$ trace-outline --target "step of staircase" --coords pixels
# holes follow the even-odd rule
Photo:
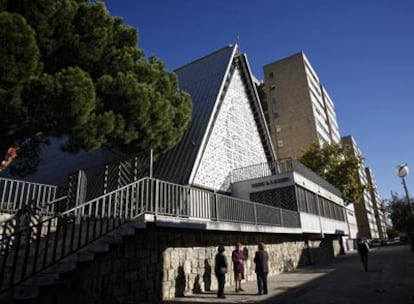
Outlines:
[[[68,273],[76,269],[77,268],[77,264],[76,261],[72,261],[68,260],[69,261],[64,261],[57,264],[56,266],[52,267],[52,271],[57,273],[59,274],[63,274]]]
[[[94,252],[89,250],[84,250],[86,251],[82,251],[76,254],[76,258],[75,256],[77,262],[82,263],[93,261],[95,257],[95,253]]]
[[[121,244],[123,242],[123,238],[121,234],[117,233],[112,233],[108,235],[104,237],[103,236],[103,241],[104,241],[110,244]]]
[[[34,278],[32,280],[32,284],[36,286],[41,287],[53,285],[58,281],[60,277],[59,273],[53,272],[43,272],[39,274]]]
[[[108,252],[110,248],[109,243],[108,243],[104,241],[98,241],[93,244],[93,246],[92,251],[96,253],[103,253]]]
[[[81,264],[93,262],[98,254],[109,252],[111,244],[121,244],[125,237],[129,237],[135,235],[137,229],[145,228],[145,224],[139,221],[132,221],[109,233],[100,239],[90,244],[84,248],[38,274],[12,289],[13,297],[16,301],[26,301],[38,297],[40,293],[40,288],[53,288],[54,285],[58,283],[62,275],[70,274],[71,272],[76,270]],[[65,246],[69,246],[70,242],[65,241]],[[2,302],[2,298],[0,296],[0,302]]]
[[[13,295],[15,300],[19,301],[23,301],[32,299],[38,297],[40,292],[40,288],[44,287],[53,286],[58,281],[60,277],[60,273],[65,273],[69,271],[71,267],[67,265],[63,266],[59,265],[56,269],[56,272],[50,270],[48,272],[44,272],[37,274],[34,278],[30,279],[26,282],[13,288]],[[57,271],[61,271],[59,274]]]
[[[136,228],[127,226],[125,227],[121,227],[118,231],[117,229],[117,233],[118,233],[122,236],[131,236],[135,235],[135,229]]]
[[[29,299],[37,298],[39,295],[39,287],[32,284],[22,284],[20,285],[15,287],[13,291],[14,299],[18,301],[31,300]]]

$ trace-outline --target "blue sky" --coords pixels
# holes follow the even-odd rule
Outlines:
[[[172,70],[229,44],[238,43],[242,52],[247,54],[254,75],[259,79],[263,79],[262,66],[301,51],[305,53],[334,102],[341,135],[353,135],[365,158],[365,164],[374,170],[380,195],[385,199],[390,197],[390,190],[403,195],[401,180],[395,174],[396,165],[406,162],[413,172],[405,179],[410,193],[414,196],[414,124],[412,120],[414,111],[414,0],[349,0],[345,1],[321,0],[203,0],[144,0],[140,1],[124,0],[105,0],[106,4],[112,15],[123,17],[126,24],[136,27],[139,32],[139,47],[143,49],[146,55],[155,55],[167,64],[167,70]]]

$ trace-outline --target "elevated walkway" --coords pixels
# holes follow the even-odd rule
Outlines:
[[[3,229],[3,232],[12,231],[2,235],[0,246],[1,251],[0,262],[0,293],[8,292],[18,285],[21,291],[17,294],[22,298],[35,296],[37,292],[29,292],[31,287],[42,284],[45,273],[52,273],[46,281],[52,284],[59,276],[61,267],[72,267],[66,263],[68,258],[83,259],[82,251],[95,251],[107,247],[112,242],[123,241],[118,238],[125,233],[133,234],[136,227],[145,228],[146,222],[155,222],[156,225],[185,227],[210,230],[254,231],[269,232],[287,232],[300,233],[299,213],[242,200],[211,192],[149,178],[144,178],[135,182],[68,210],[49,216],[34,223],[28,222],[22,226],[21,219],[14,217],[1,223],[2,227],[13,227],[13,229]],[[30,289],[27,284],[29,279],[32,283]],[[60,266],[63,262],[67,266]]]
[[[293,234],[303,234],[300,212],[275,207],[196,188],[171,183],[146,177],[65,211],[45,214],[36,221],[22,225],[21,220],[15,216],[1,223],[1,227],[14,227],[10,229],[4,229],[0,242],[0,294],[15,291],[15,297],[22,299],[36,297],[36,290],[43,284],[55,284],[59,279],[60,273],[73,270],[77,263],[85,259],[93,259],[94,253],[107,249],[111,243],[121,242],[124,235],[133,235],[136,228],[145,229],[147,223],[153,223],[157,226],[203,230]],[[52,204],[46,206],[51,210],[61,210]]]

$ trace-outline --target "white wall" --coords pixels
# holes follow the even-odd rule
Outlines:
[[[344,222],[328,218],[318,216],[318,215],[300,212],[300,216],[302,231],[305,233],[313,233],[336,234],[347,234],[348,232],[347,226],[346,222]]]
[[[209,139],[205,150],[194,178],[193,184],[199,185],[214,189],[227,191],[230,187],[230,174],[234,169],[267,162],[265,151],[263,147],[257,127],[241,77],[240,71],[235,69],[224,99],[220,107]]]

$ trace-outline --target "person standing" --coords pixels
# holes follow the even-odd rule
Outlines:
[[[269,258],[267,251],[265,251],[265,247],[263,243],[259,243],[258,246],[258,251],[256,251],[254,259],[255,265],[256,263],[255,270],[257,278],[258,292],[257,294],[259,295],[268,293],[267,279],[269,270],[268,262]]]
[[[215,257],[215,273],[218,283],[218,288],[217,297],[220,298],[225,298],[224,291],[225,280],[225,276],[227,272],[228,265],[226,256],[224,254],[225,249],[223,245],[218,247],[218,252]]]
[[[368,271],[368,258],[369,246],[367,242],[362,239],[363,238],[358,237],[357,240],[357,249],[360,256],[361,261],[366,272]]]
[[[234,274],[235,286],[235,292],[244,291],[241,286],[241,282],[244,278],[244,271],[245,255],[242,249],[242,245],[241,243],[237,243],[235,249],[232,253],[232,258]]]

